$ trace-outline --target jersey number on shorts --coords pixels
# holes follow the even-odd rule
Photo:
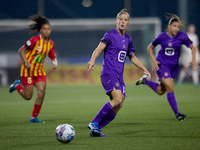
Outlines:
[[[27,79],[28,84],[31,84],[32,83],[32,79],[33,78],[29,77]]]
[[[166,48],[165,51],[165,55],[169,56],[173,56],[175,52],[173,51],[176,51],[172,48]]]
[[[126,57],[126,52],[124,51],[120,51],[118,55],[118,61],[120,62],[124,62]]]

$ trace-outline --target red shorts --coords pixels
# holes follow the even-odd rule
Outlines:
[[[40,81],[46,82],[46,76],[42,75],[44,76],[30,77],[31,76],[27,77],[21,77],[22,81],[22,85],[24,86],[33,85],[37,82],[42,82]]]

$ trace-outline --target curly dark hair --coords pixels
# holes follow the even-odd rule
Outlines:
[[[50,24],[48,20],[45,16],[43,16],[39,13],[40,14],[35,14],[29,17],[28,20],[28,21],[32,21],[34,23],[29,24],[28,26],[30,30],[30,31],[34,31],[37,30],[35,31],[40,32],[40,30],[43,24]]]

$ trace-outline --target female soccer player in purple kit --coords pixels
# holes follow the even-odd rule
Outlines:
[[[142,70],[147,77],[147,80],[150,80],[151,76],[150,74],[137,58],[134,53],[135,52],[134,48],[132,44],[132,39],[125,33],[126,29],[129,24],[129,15],[126,9],[122,9],[117,15],[116,20],[116,29],[107,32],[104,36],[96,49],[95,49],[91,58],[87,65],[88,70],[94,70],[94,66],[96,58],[98,57],[102,50],[104,50],[104,57],[103,66],[101,72],[101,81],[107,95],[110,96],[111,101],[106,103],[88,126],[91,131],[90,136],[106,137],[107,136],[102,134],[100,129],[105,126],[114,119],[116,115],[122,106],[124,101],[125,95],[125,84],[123,79],[123,75],[124,67],[126,56],[128,56],[132,63]]]
[[[170,18],[166,32],[164,32],[158,35],[148,47],[147,49],[152,63],[152,70],[156,70],[160,83],[158,84],[152,81],[148,81],[146,76],[145,75],[140,79],[136,82],[136,85],[145,84],[155,91],[158,95],[163,95],[166,91],[167,93],[167,98],[170,105],[175,114],[176,120],[183,120],[185,119],[187,115],[182,114],[179,112],[174,92],[173,78],[174,79],[176,75],[178,70],[180,51],[181,45],[183,44],[190,48],[192,52],[192,61],[189,63],[194,67],[192,68],[196,69],[200,66],[196,63],[196,50],[194,46],[193,47],[193,43],[189,38],[186,33],[180,31],[182,26],[184,26],[184,22],[177,16],[174,14],[169,14],[169,16],[166,16],[168,20]],[[160,49],[157,57],[155,60],[153,53],[153,48],[160,44],[161,45],[161,49]]]

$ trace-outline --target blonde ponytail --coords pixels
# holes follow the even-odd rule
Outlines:
[[[129,13],[128,13],[126,8],[123,9],[117,14],[116,19],[117,20],[121,14],[127,14],[128,16],[128,20],[129,18]]]

